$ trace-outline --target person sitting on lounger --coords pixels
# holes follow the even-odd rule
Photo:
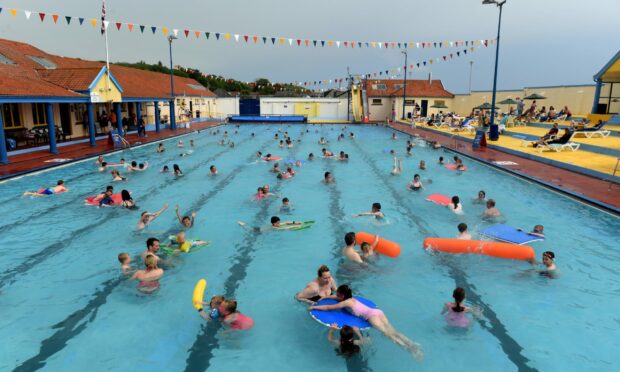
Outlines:
[[[543,144],[557,135],[559,131],[558,123],[554,123],[552,128],[543,136],[538,140],[534,142],[533,143],[533,147],[537,147],[539,145]]]
[[[581,129],[578,129],[575,131],[580,132],[584,132],[597,131],[601,129],[606,123],[601,120],[599,120],[599,122],[595,125],[591,127],[585,127]]]
[[[561,137],[548,141],[547,140],[544,144],[546,145],[559,144],[564,144],[568,143],[574,132],[567,128],[564,129],[564,133]]]

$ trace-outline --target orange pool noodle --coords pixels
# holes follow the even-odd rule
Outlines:
[[[375,252],[391,257],[398,257],[400,254],[400,244],[391,241],[383,238],[380,238],[376,247],[375,248]],[[365,242],[369,244],[373,244],[375,239],[375,235],[370,234],[366,232],[356,232],[356,244],[360,245]]]
[[[534,249],[528,246],[497,242],[469,240],[452,239],[444,238],[426,238],[423,243],[423,248],[455,254],[480,254],[507,259],[524,260],[533,259],[535,255]]]

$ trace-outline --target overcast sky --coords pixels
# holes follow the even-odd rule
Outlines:
[[[183,29],[265,36],[334,40],[379,41],[420,41],[465,40],[495,38],[497,31],[498,7],[481,4],[481,0],[311,0],[195,0],[173,1],[149,0],[107,0],[108,20]],[[620,8],[620,0],[508,0],[503,11],[498,89],[518,89],[525,86],[591,84],[593,75],[619,50],[617,27]],[[404,57],[397,49],[349,48],[314,48],[262,45],[242,42],[205,40],[203,34],[198,41],[192,33],[187,40],[181,31],[173,47],[175,64],[197,68],[204,72],[218,74],[246,81],[261,77],[283,82],[332,79],[345,76],[347,65],[356,75],[404,65]],[[101,0],[3,0],[0,5],[4,8],[0,17],[0,37],[29,43],[53,54],[99,60],[105,59],[104,38],[87,21],[81,27],[75,18],[68,27],[62,17],[55,26],[48,17],[43,24],[36,13],[27,21],[22,11],[13,19],[9,8],[15,8],[100,19]],[[494,47],[478,49],[475,53],[414,71],[413,78],[425,78],[430,72],[455,94],[468,91],[469,62],[473,60],[473,90],[491,89],[495,51]],[[154,37],[148,28],[142,36],[137,28],[130,34],[126,29],[119,33],[111,23],[109,31],[110,61],[140,61],[168,63],[168,44],[160,31]],[[458,49],[409,49],[409,63],[441,56]]]

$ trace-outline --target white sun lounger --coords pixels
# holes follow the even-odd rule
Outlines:
[[[574,152],[578,150],[581,144],[573,142],[569,142],[565,144],[557,144],[541,145],[537,146],[537,148],[538,152],[542,152],[545,150],[551,150],[557,152],[561,152],[567,149],[569,149]]]

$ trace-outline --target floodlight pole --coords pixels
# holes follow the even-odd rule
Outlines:
[[[495,0],[484,0],[482,4],[496,4],[499,8],[499,14],[498,29],[496,41],[496,54],[495,61],[494,76],[492,98],[491,118],[490,125],[489,140],[493,141],[497,141],[499,138],[499,126],[495,122],[495,113],[496,105],[495,107],[496,97],[497,84],[498,62],[500,41],[501,19],[503,6],[507,0],[499,2]]]
[[[407,67],[408,59],[407,61],[408,55],[406,50],[401,52],[405,55],[404,75],[404,79],[403,96],[403,103],[402,116],[401,120],[405,120],[405,114],[406,96],[407,76]]]

